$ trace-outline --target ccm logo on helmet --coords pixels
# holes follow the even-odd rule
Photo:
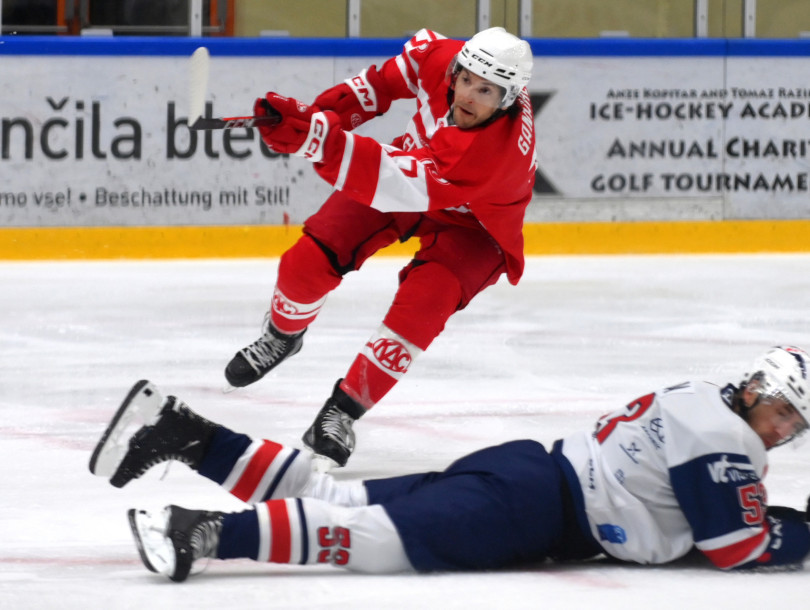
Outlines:
[[[471,53],[471,57],[478,62],[488,67],[492,67],[493,63],[487,60],[481,56],[475,53]]]

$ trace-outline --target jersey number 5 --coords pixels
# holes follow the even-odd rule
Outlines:
[[[765,513],[763,506],[766,500],[766,494],[764,486],[761,481],[738,488],[738,495],[740,504],[743,510],[743,521],[748,525],[758,525],[763,522]]]
[[[346,565],[350,558],[351,538],[351,534],[349,529],[342,527],[335,527],[333,528],[323,527],[318,528],[318,542],[322,549],[319,553],[317,559],[319,563],[332,563],[338,565]]]
[[[597,428],[595,432],[595,437],[599,444],[603,444],[619,423],[632,421],[642,416],[652,405],[655,398],[655,393],[651,393],[637,399],[626,406],[624,410],[604,416],[597,424]]]

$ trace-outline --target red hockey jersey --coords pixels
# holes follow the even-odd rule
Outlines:
[[[436,33],[423,29],[407,42],[401,54],[386,61],[378,71],[392,99],[416,98],[417,109],[404,134],[387,146],[369,138],[347,132],[343,151],[331,151],[314,167],[321,177],[351,198],[384,212],[425,212],[446,222],[465,225],[477,222],[493,237],[504,253],[509,281],[515,285],[523,272],[524,264],[522,227],[526,208],[531,198],[536,166],[534,119],[528,94],[525,88],[516,102],[520,111],[517,115],[506,114],[481,127],[462,129],[448,123],[450,111],[448,67],[463,45],[462,41],[447,39]]]

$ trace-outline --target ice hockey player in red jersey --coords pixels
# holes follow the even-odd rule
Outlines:
[[[536,163],[533,115],[526,86],[530,79],[533,60],[529,44],[497,27],[478,33],[465,43],[423,29],[405,44],[402,53],[320,94],[311,105],[270,92],[255,103],[255,115],[265,116],[270,105],[282,118],[277,126],[259,128],[264,142],[277,152],[301,156],[313,162],[315,171],[336,189],[318,211],[304,222],[304,235],[281,257],[274,294],[258,340],[238,352],[224,370],[230,385],[240,387],[253,383],[302,348],[303,335],[344,275],[360,268],[366,259],[385,246],[417,237],[421,243],[412,261],[399,272],[399,287],[381,325],[368,340],[302,438],[306,446],[335,465],[345,465],[355,445],[353,423],[383,398],[444,328],[447,320],[503,274],[516,285],[524,268],[522,228],[525,210],[531,198]],[[386,112],[394,99],[415,99],[416,111],[403,134],[388,145],[351,132],[355,127]]]
[[[810,410],[809,355],[799,348],[775,347],[756,360],[737,386],[688,381],[654,391],[599,419],[594,429],[575,433],[555,442],[550,453],[537,440],[518,440],[480,450],[459,459],[443,471],[361,481],[341,480],[311,468],[312,453],[253,438],[206,420],[173,396],[163,400],[155,386],[144,380],[135,385],[105,431],[90,460],[90,470],[120,488],[162,460],[181,460],[246,504],[246,511],[229,513],[188,509],[172,505],[159,514],[133,509],[127,514],[142,560],[148,568],[179,582],[186,579],[198,559],[250,558],[256,561],[308,565],[330,564],[356,571],[377,572],[493,569],[549,559],[574,560],[602,555],[639,564],[660,564],[680,558],[696,547],[719,569],[800,566],[810,553],[810,527],[807,512],[767,505],[763,480],[767,470],[767,451],[807,431]]]

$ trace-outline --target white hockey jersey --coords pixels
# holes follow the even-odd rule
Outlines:
[[[582,432],[562,439],[562,453],[572,466],[581,485],[585,511],[592,535],[612,557],[642,563],[663,563],[683,556],[695,545],[721,568],[731,568],[760,558],[768,548],[770,539],[766,511],[766,497],[762,479],[768,467],[765,445],[753,430],[731,410],[721,388],[706,382],[688,382],[641,397],[623,409],[600,419],[593,433]]]

